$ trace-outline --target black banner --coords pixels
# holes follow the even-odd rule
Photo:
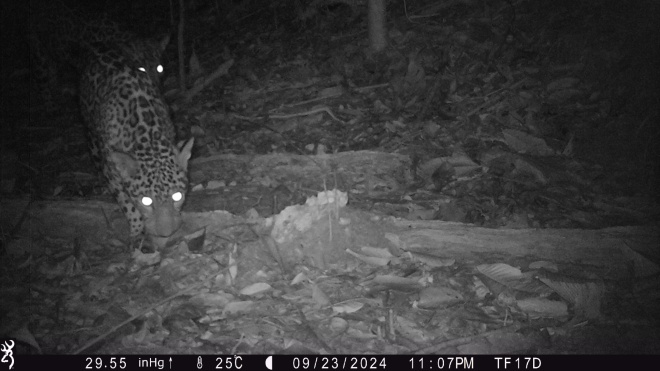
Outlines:
[[[68,370],[72,371],[85,370],[125,371],[174,370],[188,371],[201,370],[255,370],[274,371],[353,370],[408,370],[412,371],[465,370],[625,370],[657,370],[660,364],[660,355],[623,356],[611,355],[438,355],[330,355],[321,356],[299,355],[160,355],[74,355],[32,355],[28,356],[3,354],[0,370],[8,370],[13,360],[13,370]]]

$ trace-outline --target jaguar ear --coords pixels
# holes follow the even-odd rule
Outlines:
[[[193,137],[184,144],[183,146],[183,142],[180,142],[175,151],[176,156],[176,160],[179,166],[185,171],[187,171],[188,160],[190,159],[193,145],[194,141],[194,137]]]
[[[170,41],[170,36],[169,34],[165,34],[159,41],[159,51],[162,53],[166,48]]]
[[[131,179],[138,173],[139,169],[139,165],[137,161],[131,156],[125,153],[113,151],[111,151],[109,158],[111,162],[119,172],[122,179],[127,180]]]

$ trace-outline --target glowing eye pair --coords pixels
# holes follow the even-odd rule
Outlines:
[[[165,68],[161,65],[159,65],[156,67],[156,71],[159,73],[163,73],[164,69]],[[142,67],[139,67],[138,70],[142,72],[147,72],[146,68]]]
[[[145,206],[151,206],[153,203],[153,199],[149,197],[144,196],[143,198],[142,196],[141,203]],[[173,201],[177,202],[182,200],[184,195],[180,192],[176,192],[171,196],[173,200]]]

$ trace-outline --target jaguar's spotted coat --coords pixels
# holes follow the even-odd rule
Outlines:
[[[181,226],[181,210],[187,188],[187,165],[193,143],[192,139],[180,148],[174,145],[174,128],[156,85],[144,71],[129,58],[121,48],[104,45],[94,45],[82,74],[80,86],[81,112],[90,132],[93,154],[101,160],[103,172],[109,182],[109,186],[130,222],[132,242],[137,243],[143,231],[148,237],[168,237]]]
[[[78,30],[85,37],[68,38],[60,42],[69,54],[62,58],[77,68],[80,77],[79,94],[81,113],[89,132],[92,152],[108,182],[109,188],[123,210],[130,224],[131,246],[138,247],[144,234],[156,245],[160,245],[160,240],[153,237],[169,237],[182,225],[180,210],[184,202],[187,188],[187,166],[193,143],[192,139],[182,146],[176,146],[174,128],[158,88],[156,67],[167,40],[150,42],[128,38],[114,26],[92,28],[73,24],[72,28]],[[99,29],[108,31],[105,37],[98,33]]]

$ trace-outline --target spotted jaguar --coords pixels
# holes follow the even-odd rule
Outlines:
[[[63,42],[68,48],[67,61],[75,66],[79,74],[79,97],[81,114],[89,133],[91,151],[108,183],[108,188],[117,200],[130,224],[131,247],[138,248],[147,236],[148,249],[161,246],[164,239],[178,230],[182,223],[181,208],[185,200],[187,185],[187,167],[193,144],[193,139],[179,145],[175,144],[175,131],[166,106],[161,97],[157,79],[157,62],[166,44],[164,40],[150,41],[128,39],[111,32],[109,37],[101,37],[98,33],[90,31],[85,37]],[[83,33],[90,28],[74,26]]]
[[[144,233],[155,246],[160,245],[158,237],[170,237],[182,224],[180,211],[184,201],[187,188],[187,166],[193,143],[193,139],[182,145],[175,145],[174,127],[156,85],[140,64],[136,64],[127,49],[111,44],[96,44],[91,46],[80,80],[80,100],[81,112],[90,134],[92,153],[95,158],[100,159],[102,170],[109,183],[109,188],[118,201],[130,224],[132,246],[138,247]]]

